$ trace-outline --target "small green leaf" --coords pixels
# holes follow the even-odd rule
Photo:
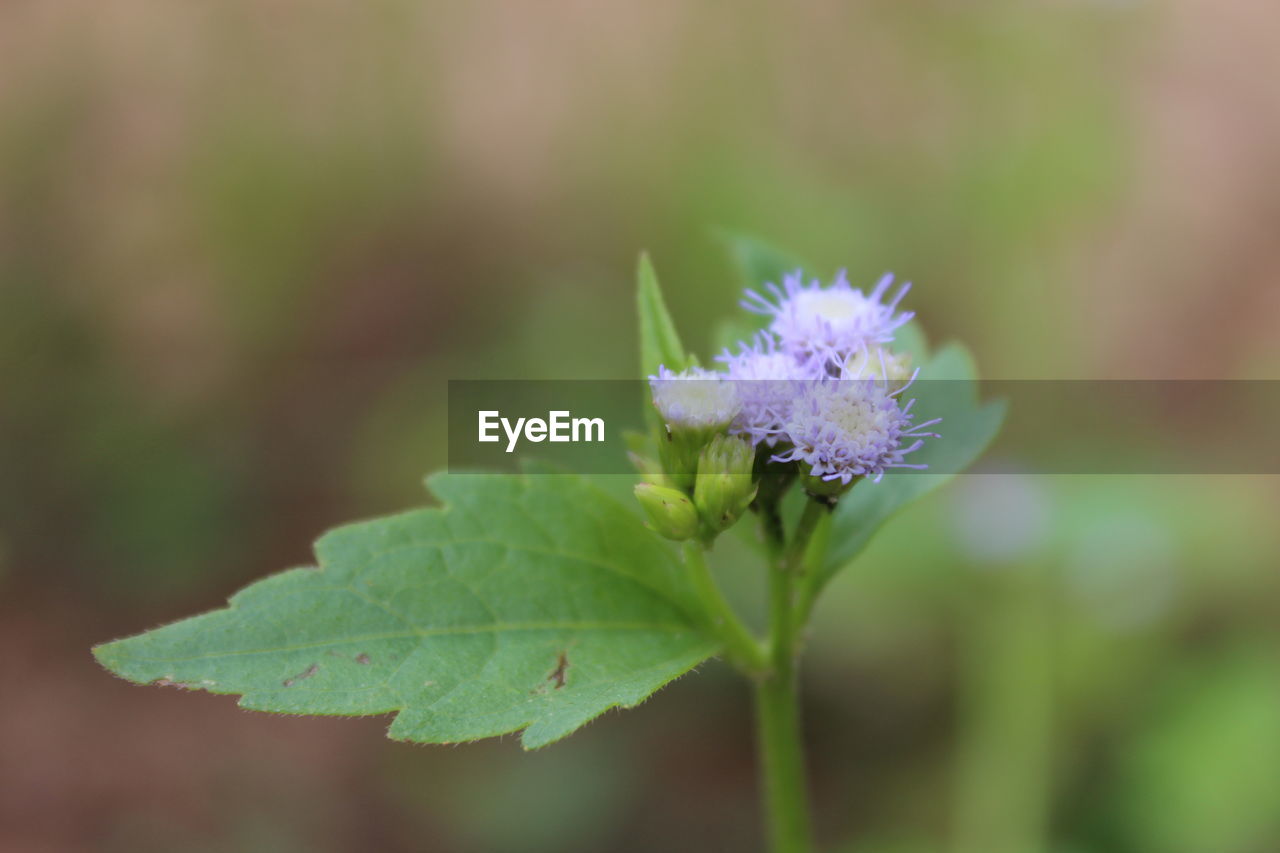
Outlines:
[[[829,549],[808,590],[808,598],[813,599],[825,584],[864,549],[878,528],[904,506],[942,485],[974,462],[995,437],[1003,421],[1006,406],[1002,400],[980,404],[976,396],[976,370],[970,355],[962,346],[952,344],[942,349],[921,368],[921,380],[907,394],[917,399],[914,409],[918,419],[944,418],[937,428],[942,438],[927,440],[922,448],[910,457],[910,461],[925,463],[938,473],[889,473],[878,483],[859,483],[841,499],[833,515]]]
[[[717,234],[724,243],[745,287],[758,288],[766,282],[773,282],[780,285],[784,275],[803,266],[794,256],[760,239],[744,234],[721,229]]]
[[[640,255],[637,277],[637,302],[640,331],[640,348],[642,376],[657,374],[659,366],[664,365],[674,371],[680,371],[689,365],[685,352],[664,301],[656,274],[647,253]]]
[[[170,684],[241,696],[242,707],[293,714],[397,714],[389,733],[392,738],[431,743],[458,742],[523,730],[523,746],[532,749],[562,738],[612,706],[633,706],[719,650],[699,626],[700,607],[674,556],[627,509],[578,477],[479,475],[433,476],[429,486],[447,504],[339,528],[323,536],[315,546],[320,568],[289,570],[253,584],[231,598],[230,606],[94,649],[103,666],[133,682]]]

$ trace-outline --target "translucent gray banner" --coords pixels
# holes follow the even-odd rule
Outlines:
[[[1006,408],[1005,421],[984,457],[999,465],[979,463],[967,470],[974,473],[1111,474],[1280,474],[1280,380],[1169,381],[1165,380],[917,380],[899,398],[912,401],[917,423],[941,416],[936,433],[910,461],[928,464],[926,471],[896,470],[891,476],[959,473],[948,468],[947,441],[963,441]],[[649,382],[636,380],[547,380],[543,381],[450,380],[448,462],[449,470],[512,471],[534,459],[576,474],[619,474],[632,472],[627,434],[648,429],[647,412],[653,412]]]

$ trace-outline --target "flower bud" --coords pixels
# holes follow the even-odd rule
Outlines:
[[[723,374],[695,367],[676,373],[662,366],[657,375],[649,377],[653,402],[671,432],[691,429],[719,432],[728,427],[740,409],[736,386]]]
[[[699,455],[710,436],[700,430],[684,430],[678,431],[666,429],[659,438],[659,458],[661,462],[661,470],[669,484],[686,492],[692,492],[695,480]]]
[[[749,443],[741,438],[721,435],[714,438],[703,450],[700,456],[694,494],[694,502],[707,529],[713,533],[718,533],[732,526],[748,508],[758,491],[751,477],[756,454]]]
[[[727,430],[740,409],[736,386],[722,374],[695,367],[676,374],[662,366],[658,374],[649,378],[653,402],[665,425],[665,435],[659,437],[659,456],[670,482],[687,491],[692,489],[701,450],[714,436]]]
[[[692,501],[684,494],[677,490],[648,483],[641,483],[635,486],[634,492],[646,515],[651,528],[661,535],[672,540],[681,541],[692,538],[698,532],[698,513]]]

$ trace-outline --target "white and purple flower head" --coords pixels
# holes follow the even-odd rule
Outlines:
[[[669,428],[722,429],[731,424],[742,408],[735,383],[728,381],[727,375],[696,367],[677,372],[660,365],[658,374],[649,377],[653,402]]]
[[[781,288],[772,282],[765,285],[773,300],[753,290],[747,290],[742,305],[749,310],[774,317],[769,328],[776,336],[782,349],[803,360],[814,358],[826,364],[833,373],[853,354],[872,346],[891,342],[897,329],[912,318],[912,312],[897,312],[897,306],[911,286],[905,283],[888,302],[882,302],[893,281],[893,274],[885,274],[868,295],[851,286],[844,271],[839,272],[831,286],[825,287],[816,279],[805,285],[802,272],[798,270],[785,276]]]
[[[809,466],[813,476],[825,481],[839,481],[846,486],[858,477],[867,477],[877,482],[889,468],[927,468],[924,464],[908,464],[904,457],[922,447],[924,437],[939,437],[924,430],[939,422],[939,418],[915,425],[911,411],[915,400],[900,405],[899,397],[907,385],[892,389],[888,381],[869,379],[822,379],[808,383],[803,394],[795,401],[791,418],[783,425],[782,436],[792,448],[772,458],[776,461],[797,461]]]

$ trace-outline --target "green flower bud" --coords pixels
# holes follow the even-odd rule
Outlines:
[[[752,471],[756,455],[748,442],[738,437],[718,435],[701,451],[694,493],[694,501],[707,530],[714,534],[731,527],[747,509],[755,497],[757,488],[752,479]]]
[[[662,469],[671,485],[690,493],[694,485],[700,452],[712,435],[705,429],[665,429],[659,437],[659,456]]]
[[[641,483],[635,486],[634,492],[646,515],[651,528],[664,537],[678,541],[690,539],[698,533],[698,513],[692,501],[683,492],[650,483]]]

